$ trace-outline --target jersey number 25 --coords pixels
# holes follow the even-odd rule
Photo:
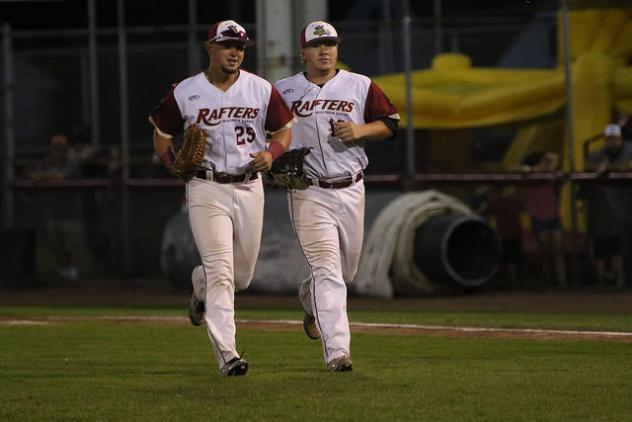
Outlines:
[[[246,142],[251,143],[253,142],[256,136],[254,129],[250,127],[236,126],[235,125],[236,141],[237,145],[244,145]]]

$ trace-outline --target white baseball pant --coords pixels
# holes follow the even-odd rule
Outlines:
[[[299,292],[303,306],[307,313],[316,317],[316,322],[321,334],[325,362],[328,363],[332,360],[343,355],[350,356],[350,332],[347,311],[347,288],[345,282],[351,283],[357,270],[361,253],[364,231],[365,189],[361,181],[346,188],[340,189],[326,189],[318,187],[312,187],[302,191],[293,191],[288,194],[290,213],[295,231],[311,272],[311,276],[300,285]]]
[[[205,319],[208,335],[220,369],[230,360],[239,355],[236,349],[234,313],[234,292],[247,289],[253,276],[261,240],[264,206],[264,196],[261,177],[249,182],[225,184],[194,178],[186,186],[189,217],[192,231],[203,265],[195,269],[192,278],[196,295],[206,303]]]

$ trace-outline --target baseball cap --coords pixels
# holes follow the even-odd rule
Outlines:
[[[215,23],[208,31],[208,41],[220,43],[225,42],[233,42],[235,41],[240,42],[247,46],[252,44],[252,42],[248,37],[245,29],[233,20],[226,20]]]
[[[609,124],[605,127],[604,132],[604,136],[607,137],[621,137],[622,135],[621,129],[619,125],[615,124]]]
[[[322,21],[315,21],[307,24],[301,33],[301,44],[302,48],[319,41],[325,41],[329,40],[339,44],[340,41],[336,29],[329,23]]]

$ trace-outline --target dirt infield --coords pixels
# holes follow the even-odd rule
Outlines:
[[[632,333],[565,330],[519,329],[509,329],[478,327],[438,326],[407,324],[367,323],[350,322],[352,332],[363,332],[385,334],[410,335],[428,335],[458,337],[476,337],[514,339],[545,340],[581,340],[604,341],[618,341],[632,344]],[[297,325],[301,326],[302,321],[237,321],[242,325],[253,328],[268,329],[289,329]]]
[[[564,291],[552,290],[548,291],[497,291],[463,295],[395,299],[389,300],[355,297],[349,297],[349,311],[447,311],[540,313],[627,314],[632,313],[632,291],[598,290]],[[167,288],[151,286],[73,286],[60,288],[40,288],[24,290],[0,290],[0,306],[65,306],[100,307],[186,307],[189,295],[184,292],[175,292]],[[583,340],[632,342],[632,333],[561,330],[509,329],[480,327],[429,326],[425,325],[365,323],[352,322],[353,332],[372,332],[388,334],[429,335],[464,337],[508,338],[542,340]],[[80,320],[106,320],[124,323],[137,323],[188,324],[186,317],[127,317],[105,316],[101,317],[55,317],[22,319],[0,318],[0,325],[50,324],[65,323]],[[241,309],[300,309],[296,295],[276,295],[246,294],[236,296],[236,308]],[[237,320],[239,326],[269,330],[302,331],[301,322],[288,320],[279,321]]]
[[[426,335],[456,337],[464,337],[539,340],[577,340],[600,341],[612,341],[632,343],[632,333],[620,332],[608,332],[565,330],[528,329],[514,329],[479,327],[440,326],[411,324],[372,323],[350,322],[352,332],[358,332],[401,335]],[[190,325],[186,317],[136,316],[58,317],[47,317],[18,319],[0,316],[0,325],[44,325],[61,324],[82,321],[105,321],[118,323],[174,325]],[[271,331],[302,331],[302,321],[296,320],[253,320],[237,319],[237,327]]]

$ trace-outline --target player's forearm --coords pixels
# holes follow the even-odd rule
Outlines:
[[[362,139],[367,140],[373,141],[374,140],[379,141],[387,139],[393,136],[392,132],[383,122],[378,120],[364,125],[362,128],[364,132]]]
[[[363,140],[377,141],[387,139],[394,135],[392,132],[383,121],[376,121],[365,124],[358,124],[341,121],[335,124],[335,135],[344,142],[351,142]]]
[[[600,173],[611,171],[628,171],[632,169],[632,163],[621,162],[611,163],[606,161],[598,162],[597,163],[593,162],[586,163],[585,167],[586,171],[592,171]]]
[[[168,138],[161,136],[158,132],[154,131],[153,140],[154,148],[156,155],[160,157],[163,154],[170,151],[173,151],[172,140]]]
[[[287,151],[291,143],[291,130],[285,129],[277,132],[272,135],[270,143],[271,145],[275,142],[279,144],[283,147],[283,151]]]
[[[632,162],[616,162],[612,163],[608,163],[607,170],[614,171],[629,171],[632,167]]]
[[[174,162],[175,160],[175,154],[173,149],[172,140],[161,135],[156,131],[154,131],[153,141],[155,154],[160,158],[160,160],[168,171],[173,174],[176,174]]]
[[[254,158],[249,164],[250,170],[260,172],[266,171],[270,169],[274,160],[275,160],[287,150],[291,141],[291,133],[289,129],[284,129],[273,134],[267,148],[264,150],[257,153],[251,153],[250,156]]]

